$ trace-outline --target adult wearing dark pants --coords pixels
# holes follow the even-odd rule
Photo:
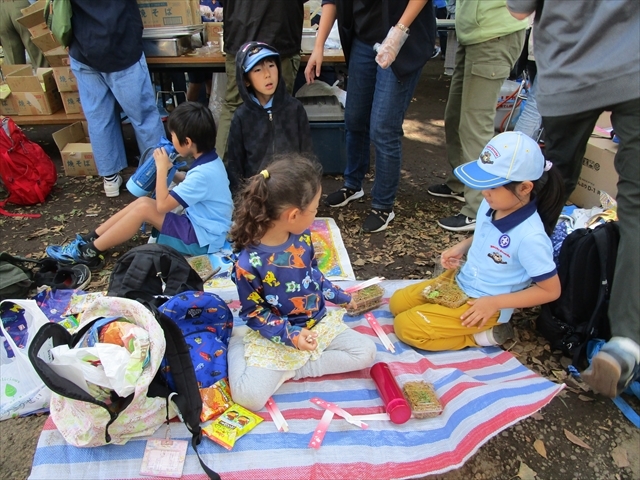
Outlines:
[[[545,156],[557,166],[564,175],[567,197],[574,190],[580,173],[587,142],[602,111],[611,111],[611,122],[620,142],[614,163],[618,176],[617,211],[619,219],[620,240],[608,313],[612,337],[592,360],[591,366],[583,373],[583,379],[597,391],[611,397],[618,395],[639,374],[640,364],[640,204],[640,50],[640,10],[635,2],[600,0],[587,0],[580,2],[545,2],[534,0],[508,0],[508,6],[515,18],[522,18],[538,10],[534,26],[536,38],[535,53],[537,68],[537,100],[545,131]]]
[[[0,42],[3,48],[5,56],[4,62],[6,65],[25,64],[26,62],[25,50],[28,52],[31,63],[34,68],[47,66],[47,63],[41,50],[32,42],[30,33],[26,27],[17,22],[17,19],[23,16],[21,10],[28,7],[32,3],[28,0],[0,0]]]
[[[226,54],[225,67],[227,78],[226,94],[220,116],[216,141],[216,150],[221,158],[225,157],[229,131],[234,112],[243,103],[236,84],[235,55],[242,45],[250,41],[261,41],[275,48],[280,55],[282,77],[290,94],[292,94],[294,82],[299,68],[304,9],[303,4],[308,0],[274,0],[266,1],[244,0],[224,0],[223,4],[224,30],[224,50]]]
[[[155,102],[155,95],[142,49],[142,34],[143,26],[136,0],[123,0],[116,2],[104,0],[71,0],[73,37],[69,48],[70,66],[77,80],[80,97],[88,128],[98,173],[103,177],[104,189],[107,197],[118,196],[123,180],[119,173],[127,164],[118,105],[128,117],[134,129],[140,153],[156,145],[165,133]]]
[[[323,59],[323,46],[337,15],[341,42],[349,67],[345,116],[347,152],[347,164],[344,174],[344,187],[326,197],[325,202],[328,206],[341,207],[364,195],[362,184],[370,165],[370,142],[375,146],[376,174],[372,191],[372,210],[363,223],[363,231],[370,233],[384,230],[394,217],[393,207],[399,182],[402,157],[402,123],[423,67],[433,52],[436,29],[434,11],[430,4],[426,9],[427,0],[323,0],[320,24],[314,49],[305,71],[307,82],[311,82],[319,74]],[[382,44],[377,55],[372,46],[377,43]]]
[[[453,231],[474,231],[476,213],[483,198],[479,190],[473,190],[463,185],[452,173],[456,167],[479,157],[483,148],[495,134],[494,122],[498,97],[502,86],[522,51],[527,22],[514,19],[506,8],[506,0],[457,0],[455,24],[458,46],[445,114],[445,128],[447,155],[452,171],[444,184],[433,185],[428,188],[428,193],[435,196],[453,198],[466,202],[459,214],[438,220],[438,224],[443,228]]]

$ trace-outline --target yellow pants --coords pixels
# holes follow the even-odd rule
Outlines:
[[[437,278],[417,283],[396,291],[390,299],[389,306],[391,313],[395,316],[394,323],[394,328],[396,336],[405,343],[418,348],[431,351],[458,350],[467,347],[473,347],[478,346],[474,339],[473,334],[490,329],[498,323],[499,313],[494,314],[482,327],[467,327],[462,325],[460,317],[470,307],[467,303],[455,309],[425,302],[422,293],[425,287],[439,280],[450,280],[455,273],[456,269],[447,271]]]

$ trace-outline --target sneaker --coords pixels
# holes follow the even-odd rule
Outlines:
[[[62,266],[58,271],[53,280],[53,287],[57,289],[83,289],[87,287],[91,280],[91,272],[88,266],[83,264],[77,264],[69,266]]]
[[[86,265],[91,269],[97,269],[103,266],[104,259],[102,255],[98,255],[92,258],[85,258],[80,251],[80,246],[87,244],[80,235],[76,235],[76,239],[64,246],[51,245],[46,248],[46,254],[51,258],[63,265],[80,264]]]
[[[438,197],[448,198],[452,198],[460,201],[465,203],[464,193],[453,192],[446,184],[436,184],[428,187],[427,191],[430,195]]]
[[[435,46],[431,59],[435,58],[439,56],[441,52],[441,47],[437,46]]]
[[[447,230],[452,231],[475,231],[476,220],[468,217],[463,214],[459,214],[453,216],[441,219],[437,222],[439,226]]]
[[[57,261],[51,258],[46,258],[41,260],[39,268],[34,275],[34,280],[36,284],[36,287],[46,286],[44,285],[52,286],[55,277],[57,273],[60,266]]]
[[[495,346],[502,345],[509,340],[514,338],[514,331],[512,325],[508,322],[506,323],[501,323],[490,329],[477,333],[473,335],[475,342],[480,346]]]
[[[390,222],[394,219],[395,215],[393,210],[380,210],[372,209],[369,215],[365,220],[363,224],[362,230],[366,233],[374,233],[379,232],[385,230]]]
[[[104,182],[104,190],[107,197],[115,197],[119,196],[120,192],[120,188],[123,183],[122,177],[118,173],[118,175],[115,181],[109,181],[105,179]]]
[[[583,380],[597,392],[607,397],[614,398],[621,394],[640,373],[640,348],[633,340],[623,337],[612,337],[593,358],[590,365],[581,375]]]
[[[324,205],[331,207],[341,207],[345,206],[352,201],[363,197],[364,195],[363,188],[357,191],[346,187],[342,187],[341,189],[335,192],[328,195],[324,201]]]

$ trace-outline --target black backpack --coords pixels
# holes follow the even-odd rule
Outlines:
[[[562,290],[560,298],[541,307],[541,312],[536,321],[536,330],[550,341],[552,349],[561,350],[565,356],[573,358],[573,364],[578,367],[585,366],[587,341],[593,338],[608,340],[611,335],[607,313],[617,254],[619,238],[618,222],[609,222],[592,229],[583,228],[574,230],[565,239],[560,249],[558,273]]]
[[[173,296],[184,291],[203,291],[203,281],[196,271],[192,269],[186,259],[176,250],[166,245],[154,244],[146,244],[132,249],[123,255],[116,263],[110,277],[107,295],[128,298],[136,300],[142,298],[146,300],[155,295]],[[163,290],[163,281],[165,285]]]
[[[205,473],[213,480],[220,480],[220,476],[203,462],[197,449],[202,439],[202,431],[200,425],[200,419],[202,411],[202,400],[198,386],[189,348],[180,329],[176,323],[151,304],[144,304],[151,310],[164,333],[166,344],[164,357],[173,375],[174,388],[170,388],[161,369],[157,371],[147,390],[146,397],[165,397],[168,405],[170,395],[176,393],[171,398],[179,410],[181,418],[192,435],[191,444]],[[110,419],[105,428],[105,443],[110,443],[109,427],[131,403],[134,397],[133,393],[123,398],[112,392],[109,403],[101,402],[74,383],[58,375],[40,355],[42,349],[48,350],[59,345],[75,346],[94,323],[101,319],[97,318],[85,325],[73,335],[61,325],[52,322],[40,328],[34,337],[28,352],[31,363],[46,386],[55,393],[68,398],[97,405],[107,410]]]

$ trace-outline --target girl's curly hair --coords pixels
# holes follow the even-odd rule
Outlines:
[[[272,224],[287,208],[294,207],[305,210],[321,188],[322,167],[318,162],[299,154],[291,154],[276,157],[265,169],[268,174],[259,173],[247,180],[235,198],[234,221],[229,234],[235,251],[238,252],[250,245],[257,245],[268,229]]]

